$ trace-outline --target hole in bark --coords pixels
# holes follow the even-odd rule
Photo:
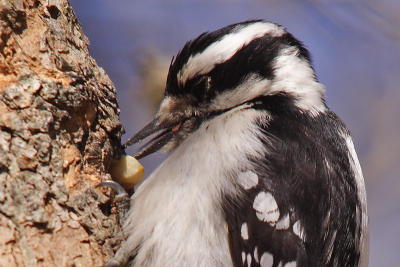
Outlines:
[[[46,222],[40,223],[42,222],[35,222],[34,221],[33,226],[45,233],[50,233],[54,230],[48,228],[48,223]]]
[[[25,12],[21,11],[15,11],[7,9],[3,9],[5,10],[0,10],[0,20],[1,20],[5,21],[8,25],[15,33],[20,34],[27,28],[26,17],[26,16]],[[3,42],[7,41],[7,40],[10,35],[11,34],[1,34],[1,38]]]
[[[0,165],[0,173],[6,172],[5,173],[9,171],[8,167],[7,166],[2,164],[1,162]]]
[[[84,224],[81,224],[81,225],[90,236],[93,232],[88,225]]]
[[[50,14],[51,18],[56,19],[57,19],[60,14],[60,10],[55,6],[54,5],[47,7],[47,8]]]
[[[55,194],[54,194],[50,192],[48,192],[45,196],[44,201],[45,205],[48,205],[51,199],[55,198]]]
[[[99,207],[103,214],[108,217],[109,216],[111,215],[111,207],[112,209],[111,201],[107,201],[107,202],[103,204],[101,203],[100,202]]]

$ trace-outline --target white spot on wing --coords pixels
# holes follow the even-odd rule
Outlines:
[[[247,261],[248,267],[252,266],[251,265],[252,258],[250,253],[248,253],[247,256]]]
[[[284,267],[296,267],[297,265],[296,261],[291,261],[293,262],[289,262],[284,265]]]
[[[259,180],[257,174],[251,171],[245,171],[247,172],[243,172],[238,175],[238,181],[242,187],[246,190],[248,190],[257,186]]]
[[[267,192],[260,192],[255,198],[254,202],[253,203],[253,207],[256,211],[256,215],[259,220],[273,224],[279,219],[279,211],[278,206],[274,198],[271,193]]]
[[[313,114],[317,114],[326,110],[326,107],[322,99],[325,91],[324,86],[315,79],[315,75],[310,63],[303,59],[298,57],[299,52],[297,47],[291,46],[281,50],[279,54],[276,58],[273,67],[275,76],[270,89],[270,94],[281,92],[287,92],[296,97],[295,105],[302,109],[310,111]]]
[[[213,69],[215,65],[220,64],[228,60],[238,51],[255,39],[260,38],[268,34],[272,36],[282,36],[286,31],[281,27],[275,24],[266,22],[256,22],[243,27],[239,25],[232,33],[226,35],[218,41],[211,44],[201,53],[191,56],[179,72],[177,79],[183,84],[189,79],[196,75],[208,73]]]
[[[273,255],[267,252],[265,252],[261,257],[260,262],[260,266],[263,267],[272,267],[273,265]]]
[[[248,240],[249,236],[248,235],[248,227],[247,223],[243,223],[241,227],[241,236],[244,240]]]
[[[256,246],[254,250],[254,258],[257,263],[259,262],[258,247]]]
[[[297,221],[293,224],[293,230],[294,234],[298,236],[300,239],[304,241],[304,232],[299,220]]]
[[[290,221],[289,214],[286,214],[285,216],[278,221],[275,227],[278,230],[284,230],[288,229],[290,225]]]

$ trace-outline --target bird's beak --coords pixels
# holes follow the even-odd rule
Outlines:
[[[139,159],[144,157],[157,151],[167,144],[179,129],[181,124],[180,122],[175,120],[171,121],[167,120],[161,120],[160,117],[156,117],[156,118],[139,131],[124,144],[124,148],[139,142],[153,134],[158,133],[158,134],[145,144],[141,148],[139,152],[135,156],[135,158]]]

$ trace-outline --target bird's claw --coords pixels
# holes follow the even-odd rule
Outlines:
[[[129,209],[130,207],[130,199],[129,195],[125,189],[118,182],[111,180],[106,180],[95,186],[98,187],[108,187],[114,190],[117,194],[115,197],[115,201],[117,208],[120,212],[119,213],[119,218],[120,222],[123,221],[125,215]]]
[[[128,196],[128,194],[126,190],[124,189],[122,185],[117,182],[113,180],[106,180],[95,186],[98,187],[108,187],[116,191],[118,197],[119,196],[124,196],[124,195]]]

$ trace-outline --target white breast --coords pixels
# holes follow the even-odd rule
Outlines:
[[[204,124],[182,143],[158,169],[154,171],[133,196],[131,208],[124,228],[128,236],[124,251],[138,250],[134,262],[134,266],[232,266],[227,239],[227,228],[220,202],[222,194],[233,194],[237,193],[234,173],[244,170],[250,166],[250,162],[246,159],[246,154],[258,155],[263,151],[263,145],[256,136],[257,128],[254,122],[265,114],[242,106],[215,118]]]

